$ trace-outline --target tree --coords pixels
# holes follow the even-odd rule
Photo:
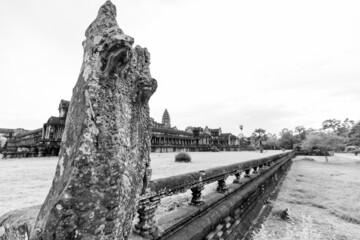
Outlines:
[[[252,135],[253,140],[259,144],[260,151],[262,154],[263,150],[263,142],[266,141],[267,137],[266,132],[266,130],[259,128],[260,129],[255,129],[255,130]]]
[[[293,132],[287,128],[283,128],[281,132],[280,131],[280,136],[282,136],[282,135],[290,132],[291,133]]]
[[[299,126],[295,127],[295,133],[297,133],[302,141],[303,140],[306,138],[306,128],[303,126]]]
[[[286,128],[284,128],[280,133],[280,137],[278,140],[278,145],[280,148],[289,149],[293,149],[295,144],[299,144],[301,142],[300,135],[294,136],[293,131],[289,130]]]
[[[354,125],[356,123],[352,120],[349,120],[347,117],[341,124],[341,125],[338,129],[337,135],[346,137],[349,133],[349,132]]]
[[[277,148],[277,136],[276,134],[268,133],[266,135],[266,139],[263,144],[265,150],[266,149],[271,149],[273,150]]]
[[[306,138],[302,143],[302,147],[307,150],[311,150],[318,149],[325,155],[326,161],[328,161],[327,156],[327,152],[330,151],[337,151],[341,150],[344,146],[344,137],[342,137],[332,133],[329,134],[325,133],[318,133],[316,134],[312,134],[307,136]]]
[[[336,119],[328,119],[324,121],[323,120],[322,126],[322,130],[329,131],[334,133],[337,132],[341,125],[341,121]]]
[[[306,131],[307,136],[309,134],[314,134],[318,132],[319,131],[313,128],[308,128]]]
[[[349,146],[356,146],[360,147],[360,121],[358,122],[352,126],[350,130],[349,129],[348,137],[346,141],[346,145]]]
[[[327,133],[332,133],[336,134],[340,136],[346,137],[348,134],[350,130],[354,125],[354,121],[353,120],[349,120],[349,118],[346,118],[343,122],[340,120],[335,119],[331,119],[325,120],[322,124],[322,130],[329,132]]]

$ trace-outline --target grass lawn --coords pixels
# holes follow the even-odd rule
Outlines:
[[[261,231],[257,235],[254,239],[258,240],[267,239],[337,239],[342,240],[349,239],[353,240],[360,239],[360,156],[356,156],[348,154],[338,154],[332,157],[326,163],[324,157],[307,156],[316,161],[304,160],[304,156],[299,156],[295,159],[290,171],[284,181],[277,199],[273,204],[273,208]],[[289,223],[281,219],[280,215],[288,207],[292,219]]]

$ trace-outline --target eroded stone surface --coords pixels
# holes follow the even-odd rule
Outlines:
[[[25,208],[11,211],[1,216],[0,217],[0,240],[28,240],[32,228],[35,222],[37,214],[39,213],[40,205],[36,206]]]
[[[136,200],[150,178],[149,156],[150,146],[150,126],[148,100],[155,91],[157,86],[156,80],[152,78],[149,70],[150,56],[146,48],[132,47],[134,39],[126,35],[118,26],[116,20],[116,7],[108,0],[100,9],[97,17],[86,31],[86,39],[83,43],[84,51],[83,65],[77,82],[74,88],[62,141],[58,164],[51,189],[39,213],[34,228],[31,232],[31,239],[127,239],[136,207]]]

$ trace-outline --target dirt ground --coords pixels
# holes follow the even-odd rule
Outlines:
[[[295,160],[290,170],[284,181],[277,199],[273,204],[273,209],[265,223],[260,235],[255,240],[266,239],[317,239],[360,240],[360,156],[356,156],[348,154],[336,154],[326,162],[324,157],[307,156],[309,157],[298,156]],[[280,216],[285,209],[289,209],[291,221],[283,221]],[[298,233],[291,233],[291,231],[298,231]]]

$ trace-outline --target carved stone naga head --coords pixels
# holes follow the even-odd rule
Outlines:
[[[151,77],[149,66],[150,62],[150,55],[147,49],[139,46],[133,47],[134,39],[126,35],[118,26],[116,20],[116,7],[108,0],[99,10],[98,15],[86,31],[86,39],[83,43],[84,53],[82,68],[77,82],[74,88],[65,125],[57,167],[52,186],[37,218],[31,239],[49,240],[54,239],[127,239],[136,210],[137,198],[145,190],[151,174],[150,163],[150,150],[151,126],[148,102],[157,87],[157,81]]]
[[[96,78],[131,78],[127,80],[135,82],[136,87],[133,98],[134,101],[140,101],[146,103],[157,88],[157,81],[151,77],[149,68],[150,62],[150,54],[147,49],[136,46],[133,50],[132,46],[134,42],[133,38],[125,34],[118,26],[116,20],[116,7],[108,0],[99,10],[97,18],[94,21],[89,27],[86,32],[86,39],[83,43],[85,52],[84,63],[89,60],[88,57],[92,55],[98,57],[94,63],[97,71],[92,73],[97,74]],[[88,69],[84,69],[84,77],[88,76],[91,65]],[[85,63],[82,67],[86,67]]]

